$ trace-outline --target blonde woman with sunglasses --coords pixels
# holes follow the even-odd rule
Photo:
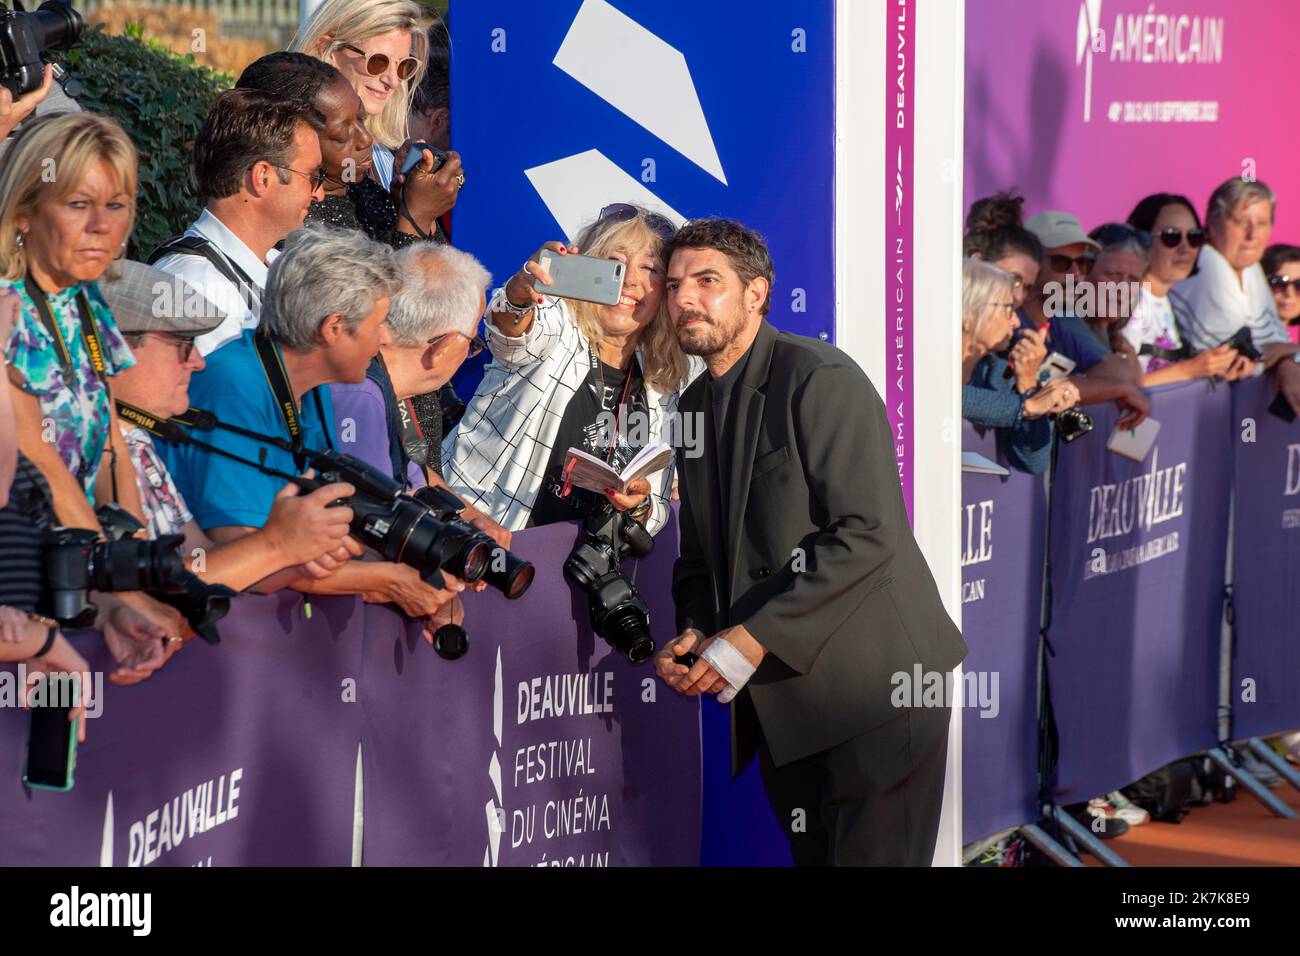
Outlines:
[[[412,97],[427,67],[428,38],[421,8],[411,0],[326,0],[290,43],[290,51],[307,53],[333,65],[348,79],[362,102],[366,115],[365,126],[373,140],[373,166],[369,173],[386,190],[403,187],[409,178],[411,185],[394,197],[404,218],[410,220],[423,238],[441,238],[436,220],[452,207],[465,180],[458,154],[452,152],[435,172],[435,156],[426,149],[420,163],[407,177],[397,173],[409,147],[409,116]]]

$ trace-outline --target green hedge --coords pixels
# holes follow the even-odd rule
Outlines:
[[[139,28],[129,29],[126,36],[108,35],[98,27],[85,33],[80,47],[67,52],[65,65],[82,86],[77,98],[83,108],[111,116],[121,124],[134,143],[140,157],[138,212],[127,255],[142,260],[163,240],[184,230],[199,212],[192,169],[192,145],[216,95],[233,85],[233,78],[197,63],[193,55],[177,56],[155,40],[143,40]]]

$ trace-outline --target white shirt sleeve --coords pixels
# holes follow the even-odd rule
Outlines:
[[[173,254],[162,258],[155,264],[157,268],[179,276],[200,293],[225,316],[219,326],[211,332],[194,338],[201,355],[206,356],[222,345],[239,337],[246,326],[254,324],[252,313],[239,290],[201,255]]]

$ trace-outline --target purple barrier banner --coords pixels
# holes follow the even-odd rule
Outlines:
[[[1159,192],[1186,194],[1202,213],[1211,191],[1230,176],[1263,180],[1284,198],[1300,191],[1300,167],[1293,160],[1300,146],[1300,126],[1268,121],[1259,78],[1290,76],[1294,62],[1295,0],[1178,0],[1157,4],[1142,0],[970,0],[966,3],[965,203],[1014,186],[1026,196],[1025,215],[1055,208],[1076,214],[1086,230],[1107,221],[1123,220],[1142,197]],[[1275,241],[1293,239],[1298,225],[1296,202],[1278,203]]]
[[[363,745],[365,823],[363,862],[369,865],[577,866],[698,865],[700,858],[700,740],[698,699],[681,697],[658,680],[649,662],[634,666],[590,630],[587,602],[564,581],[560,569],[578,537],[577,525],[561,524],[515,535],[511,550],[534,563],[537,577],[525,596],[514,603],[491,591],[470,598],[464,625],[470,636],[470,652],[458,661],[441,660],[412,627],[384,608],[367,607],[367,638],[360,691],[365,717]],[[674,524],[660,531],[651,555],[622,565],[650,607],[652,635],[660,646],[675,635],[670,580],[678,531]]]
[[[971,652],[963,664],[963,842],[969,843],[1003,829],[1037,819],[1037,655],[1046,518],[1045,479],[1012,470],[1008,477],[967,472],[962,474],[962,631]],[[967,422],[963,425],[962,448],[1006,468],[1005,459],[998,455],[995,429],[978,429]]]
[[[102,681],[102,717],[87,721],[87,742],[78,749],[74,787],[68,794],[26,789],[21,781],[26,747],[27,715],[12,705],[13,667],[0,673],[0,865],[115,866],[348,865],[352,843],[356,755],[361,716],[358,706],[345,700],[344,682],[358,674],[361,661],[361,602],[351,598],[315,598],[308,621],[299,595],[285,592],[275,596],[241,596],[220,624],[221,644],[212,647],[196,639],[150,679],[129,688]],[[95,671],[113,670],[99,635],[85,633],[74,638]]]
[[[1277,391],[1269,379],[1258,379],[1234,385],[1232,436],[1235,452],[1235,513],[1233,555],[1234,605],[1234,646],[1232,670],[1233,737],[1264,736],[1300,728],[1300,641],[1296,641],[1300,618],[1300,423],[1287,423],[1267,411]]]
[[[1229,431],[1229,389],[1198,381],[1153,391],[1151,417],[1161,424],[1157,440],[1141,464],[1105,449],[1119,413],[1112,404],[1087,406],[1096,426],[1091,433],[1060,447],[1052,491],[1050,559],[1053,602],[1049,635],[1048,674],[1060,745],[1055,794],[1060,804],[1078,802],[1123,786],[1181,756],[1215,745],[1220,633],[1227,536],[1227,508],[1231,477],[1225,454]]]

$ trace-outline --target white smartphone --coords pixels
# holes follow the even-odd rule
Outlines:
[[[536,279],[534,289],[540,294],[574,299],[608,305],[615,305],[619,302],[625,274],[625,263],[615,259],[606,259],[570,254],[562,255],[547,250],[540,253],[539,260],[553,280],[553,285],[547,285]]]
[[[1144,461],[1154,444],[1160,428],[1160,423],[1149,417],[1134,429],[1124,429],[1116,428],[1109,437],[1107,444],[1108,450],[1138,462]]]
[[[1066,379],[1071,375],[1076,365],[1073,360],[1057,352],[1051,352],[1040,365],[1037,377],[1040,385],[1044,385],[1048,383]]]

